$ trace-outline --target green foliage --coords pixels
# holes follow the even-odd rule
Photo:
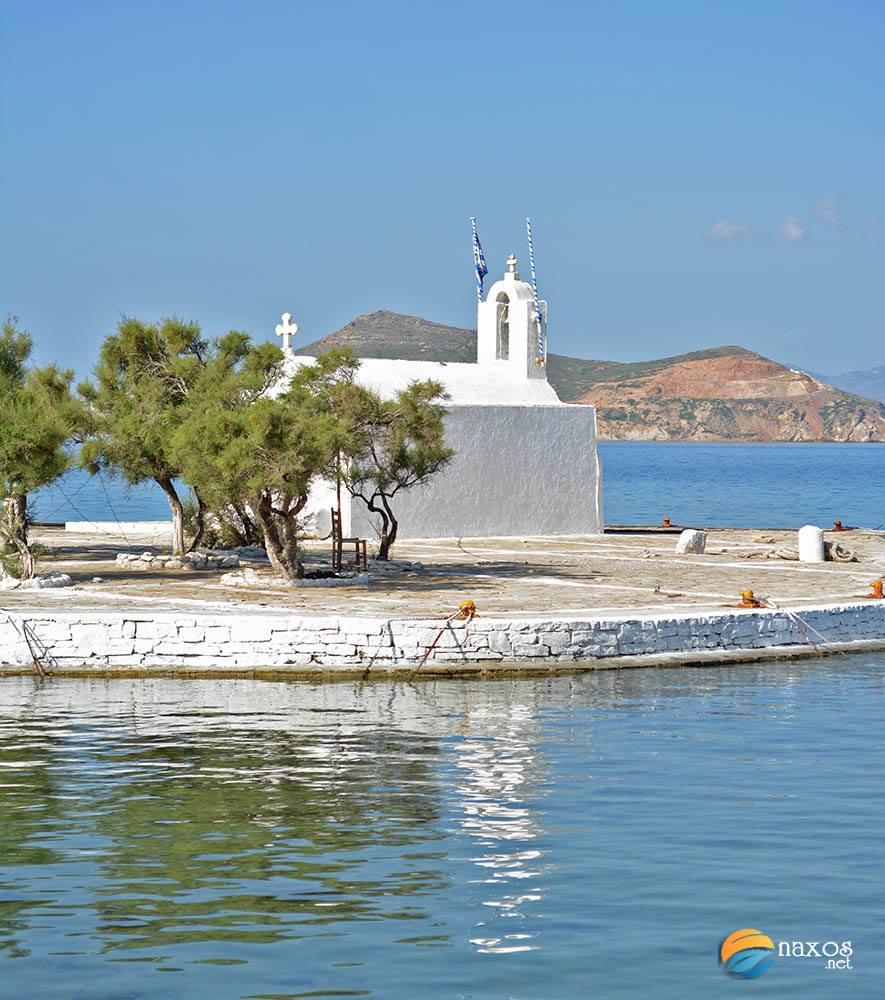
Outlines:
[[[148,324],[132,317],[123,317],[115,333],[105,338],[94,374],[94,382],[83,382],[78,389],[87,404],[86,432],[81,453],[81,465],[93,473],[104,469],[134,485],[152,479],[162,488],[171,507],[173,522],[173,551],[179,554],[185,550],[183,506],[174,483],[182,470],[173,453],[172,440],[183,419],[193,386],[198,382],[204,369],[209,346],[196,323],[168,317],[157,324]]]
[[[447,397],[440,382],[428,381],[412,383],[392,399],[385,400],[369,390],[355,385],[350,386],[339,409],[343,415],[347,432],[342,442],[343,460],[340,472],[343,483],[351,494],[363,500],[371,512],[379,516],[380,523],[379,559],[387,559],[397,536],[398,523],[393,504],[398,493],[423,484],[448,464],[455,452],[444,443],[444,418],[446,411],[442,403]]]
[[[304,575],[298,548],[299,516],[305,508],[312,482],[326,469],[342,441],[342,423],[329,402],[343,384],[351,383],[357,363],[348,353],[338,351],[319,357],[315,364],[300,368],[287,387],[280,384],[283,374],[283,354],[276,346],[265,343],[253,345],[246,336],[231,334],[213,346],[187,403],[187,415],[174,437],[174,450],[185,477],[213,511],[249,510],[259,524],[272,565],[290,580]]]
[[[19,329],[15,317],[8,317],[0,330],[0,499],[3,503],[0,513],[0,539],[3,549],[3,566],[26,578],[34,574],[34,552],[28,541],[27,497],[29,493],[54,481],[68,469],[71,460],[67,448],[82,417],[81,409],[71,395],[72,372],[53,365],[34,367],[31,362],[32,340],[29,334]]]
[[[604,407],[599,410],[599,415],[604,417],[607,421],[624,421],[628,419],[628,411],[623,407]]]
[[[133,485],[151,479],[174,478],[179,472],[170,456],[168,441],[206,347],[197,324],[170,318],[159,324],[146,324],[135,318],[126,317],[119,323],[117,332],[105,338],[94,374],[95,382],[83,382],[78,389],[90,405],[89,434],[82,447],[83,466],[94,472],[104,468],[118,474]]]
[[[11,542],[6,541],[5,538],[0,538],[0,578],[7,575],[16,579],[21,579],[23,570],[21,556]],[[32,554],[36,560],[36,557],[33,552],[33,545],[32,548]]]

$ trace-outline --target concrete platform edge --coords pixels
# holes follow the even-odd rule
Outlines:
[[[730,610],[701,614],[677,613],[642,616],[479,618],[445,627],[434,619],[406,620],[346,616],[313,617],[276,613],[242,615],[114,612],[0,612],[0,674],[34,673],[35,667],[23,631],[26,622],[36,650],[46,650],[45,667],[57,675],[149,675],[311,677],[389,675],[541,674],[647,666],[710,665],[885,648],[885,602],[866,601],[782,610]],[[434,650],[423,667],[420,660],[435,641]]]

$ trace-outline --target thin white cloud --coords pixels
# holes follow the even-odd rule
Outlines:
[[[747,238],[755,238],[763,241],[773,239],[790,244],[801,244],[808,238],[810,229],[817,225],[824,225],[838,238],[846,231],[835,197],[827,197],[819,202],[812,211],[803,216],[791,215],[785,216],[780,224],[770,229],[724,219],[717,221],[708,228],[704,235],[707,240],[726,241]]]
[[[835,199],[831,197],[821,201],[814,209],[814,213],[817,217],[828,225],[835,234],[840,235],[844,232],[844,224],[839,213]]]
[[[783,221],[775,230],[775,235],[779,239],[789,243],[798,243],[804,241],[806,234],[806,225],[799,217],[787,216]]]
[[[751,236],[754,231],[752,227],[735,223],[725,220],[720,220],[709,227],[705,234],[705,239],[716,240],[729,240]]]

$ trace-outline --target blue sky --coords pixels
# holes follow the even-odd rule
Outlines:
[[[469,216],[475,214],[493,278],[511,250],[525,259],[524,216],[532,216],[542,295],[550,300],[550,349],[577,356],[634,360],[733,342],[826,373],[885,364],[885,62],[885,5],[878,3],[400,3],[80,3],[3,4],[2,119],[0,309],[18,314],[37,340],[40,355],[86,370],[122,311],[149,319],[172,313],[199,319],[211,335],[236,327],[268,339],[283,309],[294,312],[306,343],[359,315],[383,307],[465,327],[475,322]]]

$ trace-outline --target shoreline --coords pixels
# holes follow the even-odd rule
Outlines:
[[[826,644],[814,649],[806,645],[739,650],[726,652],[714,650],[677,654],[655,654],[606,658],[596,661],[561,662],[545,666],[533,663],[503,662],[495,666],[484,664],[442,666],[430,664],[420,668],[390,667],[368,671],[360,667],[320,668],[232,668],[220,671],[203,668],[71,668],[51,669],[44,678],[38,677],[32,669],[0,665],[0,679],[31,677],[37,679],[96,679],[253,680],[274,683],[297,683],[320,684],[352,682],[390,682],[453,679],[507,680],[525,678],[536,679],[635,669],[727,668],[758,663],[782,663],[885,651],[885,640],[862,640],[854,642]]]

